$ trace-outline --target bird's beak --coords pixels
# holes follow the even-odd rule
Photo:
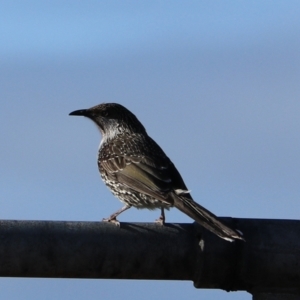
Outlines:
[[[70,113],[69,115],[72,116],[86,116],[88,115],[87,110],[88,109],[80,109],[82,110],[77,110]]]

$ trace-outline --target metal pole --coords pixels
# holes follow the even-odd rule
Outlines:
[[[121,227],[112,224],[97,222],[63,222],[41,221],[0,221],[0,276],[15,277],[45,277],[68,278],[94,278],[127,279],[148,279],[193,280],[193,275],[195,271],[196,249],[193,226],[192,224],[170,224],[163,227],[156,224],[137,224],[121,223]]]
[[[273,290],[275,291],[271,292],[258,292],[253,294],[253,300],[299,300],[300,298],[299,293],[294,293],[292,290],[291,292],[285,291],[287,292],[282,291],[282,292]]]
[[[191,280],[197,288],[217,288],[229,291],[244,290],[253,294],[254,300],[281,299],[295,300],[300,298],[300,221],[286,220],[267,220],[220,218],[229,225],[240,230],[244,233],[246,241],[227,242],[217,237],[196,224],[169,224],[162,226],[157,224],[133,223],[121,223],[120,227],[110,224],[98,222],[64,222],[42,221],[0,221],[0,276],[13,277],[89,278],[130,279],[181,280]]]

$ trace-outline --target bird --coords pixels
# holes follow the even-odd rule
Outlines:
[[[82,109],[71,112],[69,115],[74,116],[83,116],[92,120],[97,126],[100,131],[102,138],[99,146],[97,164],[102,179],[113,195],[117,197],[124,205],[123,207],[114,213],[108,218],[102,220],[120,225],[117,217],[126,210],[132,207],[140,209],[161,209],[161,216],[155,221],[161,225],[165,224],[165,214],[164,210],[175,207],[190,217],[199,224],[221,238],[228,241],[240,240],[244,240],[242,233],[238,230],[233,229],[226,225],[215,215],[201,205],[194,201],[179,172],[175,166],[159,145],[148,135],[145,128],[135,115],[121,104],[115,103],[103,103],[87,109]]]

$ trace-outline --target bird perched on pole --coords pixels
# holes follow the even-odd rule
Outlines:
[[[98,160],[98,166],[102,179],[111,191],[119,200],[125,204],[122,208],[103,221],[112,222],[118,224],[117,217],[119,214],[131,207],[153,209],[161,208],[161,215],[157,221],[163,225],[165,221],[164,209],[175,207],[193,219],[198,223],[218,236],[226,240],[231,241],[235,239],[239,239],[243,240],[242,234],[237,230],[233,230],[223,223],[212,213],[194,201],[181,176],[175,166],[160,147],[147,133],[144,127],[134,114],[120,104],[114,103],[105,103],[86,109],[77,110],[70,113],[73,116],[84,116],[95,122],[102,135],[102,139],[99,147]]]

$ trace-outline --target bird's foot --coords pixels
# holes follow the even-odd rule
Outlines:
[[[165,224],[165,216],[164,209],[162,206],[161,210],[161,214],[159,218],[160,219],[156,219],[155,222],[156,223],[162,226]]]
[[[103,217],[102,222],[107,222],[115,224],[116,226],[120,227],[120,222],[114,217],[115,218],[108,217],[110,218],[104,218]]]
[[[158,225],[164,226],[165,222],[165,217],[164,219],[161,215],[159,218],[155,220],[155,223],[160,224]]]
[[[109,216],[111,217],[105,218],[101,221],[104,222],[108,222],[113,223],[117,226],[120,227],[120,222],[116,219],[119,214],[120,214],[131,207],[132,206],[126,205],[124,206],[116,212],[113,214]]]

